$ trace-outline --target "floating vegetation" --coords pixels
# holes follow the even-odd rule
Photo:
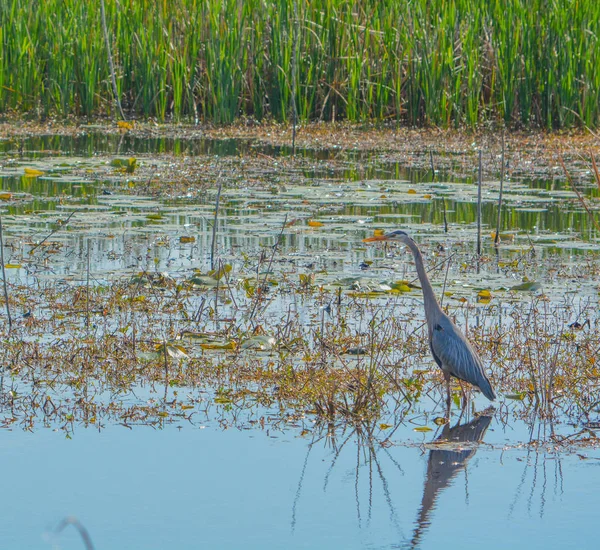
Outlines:
[[[240,157],[184,156],[170,154],[96,155],[71,158],[58,154],[38,157],[24,149],[23,156],[6,153],[0,165],[7,200],[3,216],[9,305],[15,320],[11,330],[4,324],[2,424],[32,430],[43,424],[72,434],[77,425],[161,425],[192,421],[196,414],[218,415],[225,424],[243,416],[253,422],[266,414],[279,421],[314,416],[332,421],[377,422],[398,428],[398,420],[415,414],[420,423],[406,428],[415,434],[437,428],[429,412],[442,402],[443,383],[430,358],[418,284],[409,256],[400,248],[365,249],[361,240],[376,231],[400,225],[412,232],[419,241],[445,309],[467,333],[490,368],[491,378],[502,396],[499,413],[506,423],[548,419],[559,426],[552,437],[588,442],[587,432],[573,438],[568,427],[584,418],[593,423],[600,392],[595,364],[600,336],[594,305],[598,297],[597,236],[589,214],[597,208],[595,180],[583,187],[590,205],[587,211],[556,182],[557,192],[513,178],[505,183],[504,223],[511,231],[496,253],[491,232],[483,233],[484,254],[473,256],[476,187],[471,182],[436,175],[435,182],[389,169],[388,161],[373,160],[379,178],[360,177],[364,158],[340,153],[337,158],[265,157],[258,149]],[[483,225],[496,226],[496,180],[484,182]],[[525,204],[544,205],[519,218]],[[567,219],[586,232],[561,229]],[[443,232],[442,214],[446,213],[450,233]],[[460,386],[453,387],[455,403],[459,403]],[[220,192],[220,208],[215,217],[215,200]],[[25,167],[41,174],[25,174]]]

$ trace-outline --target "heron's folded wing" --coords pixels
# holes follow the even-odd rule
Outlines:
[[[461,379],[476,385],[480,383],[482,377],[483,367],[479,358],[469,343],[460,332],[453,324],[448,323],[443,325],[437,325],[432,334],[431,347],[434,358],[442,362],[442,368],[454,376]]]

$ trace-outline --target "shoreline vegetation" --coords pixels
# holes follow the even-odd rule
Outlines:
[[[407,168],[430,169],[431,154],[435,155],[436,169],[455,167],[457,162],[472,172],[479,149],[483,151],[483,174],[496,177],[500,171],[500,155],[502,148],[502,131],[430,128],[404,128],[386,124],[338,122],[315,122],[300,125],[296,130],[296,147],[313,150],[328,149],[363,152],[377,151],[391,160],[405,164]],[[105,119],[99,119],[90,124],[83,118],[49,119],[43,122],[28,119],[22,116],[0,117],[0,140],[20,140],[38,136],[76,136],[86,134],[119,134],[141,139],[148,138],[184,140],[210,139],[215,140],[246,140],[278,147],[292,147],[292,124],[263,123],[259,124],[242,121],[227,125],[161,124],[152,120],[144,122],[136,121],[122,126]],[[590,155],[600,156],[600,142],[596,133],[590,130],[575,129],[556,131],[536,130],[509,131],[504,134],[507,165],[512,173],[526,173],[540,177],[553,175],[565,177],[559,158],[563,158],[571,171],[592,178],[590,171]]]
[[[383,121],[409,127],[477,128],[490,127],[559,129],[597,127],[600,121],[600,4],[595,2],[496,0],[484,3],[400,0],[387,3],[289,0],[285,1],[181,0],[165,3],[105,1],[109,57],[98,4],[78,0],[38,2],[2,0],[0,6],[2,52],[0,56],[0,113],[27,114],[41,120],[54,116],[92,118],[115,115],[115,86],[126,118],[228,124],[238,120],[291,122],[295,111],[299,121]]]

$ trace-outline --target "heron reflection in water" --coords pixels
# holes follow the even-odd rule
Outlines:
[[[431,523],[429,516],[434,507],[438,494],[449,485],[458,472],[466,468],[467,463],[477,451],[478,445],[483,439],[492,419],[493,408],[486,413],[465,424],[457,424],[451,429],[447,423],[443,429],[442,433],[433,443],[434,447],[429,452],[427,471],[421,504],[416,528],[409,548],[417,548],[423,535]]]
[[[405,231],[397,230],[389,233],[364,239],[364,242],[374,242],[378,241],[393,242],[399,242],[407,245],[413,254],[418,275],[422,288],[426,321],[428,326],[428,332],[430,348],[433,358],[443,372],[447,387],[447,408],[449,413],[451,403],[450,382],[451,376],[467,382],[478,388],[488,399],[493,401],[496,397],[489,380],[485,372],[482,360],[461,331],[441,308],[438,302],[424,267],[422,255],[415,241]],[[463,408],[466,403],[466,398],[463,402]]]

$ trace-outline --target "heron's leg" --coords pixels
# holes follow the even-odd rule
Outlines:
[[[451,400],[450,379],[451,377],[449,373],[445,371],[443,371],[444,376],[446,384],[447,394],[447,406],[446,415],[449,420],[450,417],[451,404]]]
[[[468,401],[467,395],[464,388],[461,380],[458,380],[462,395],[462,408],[463,412],[466,409]]]

